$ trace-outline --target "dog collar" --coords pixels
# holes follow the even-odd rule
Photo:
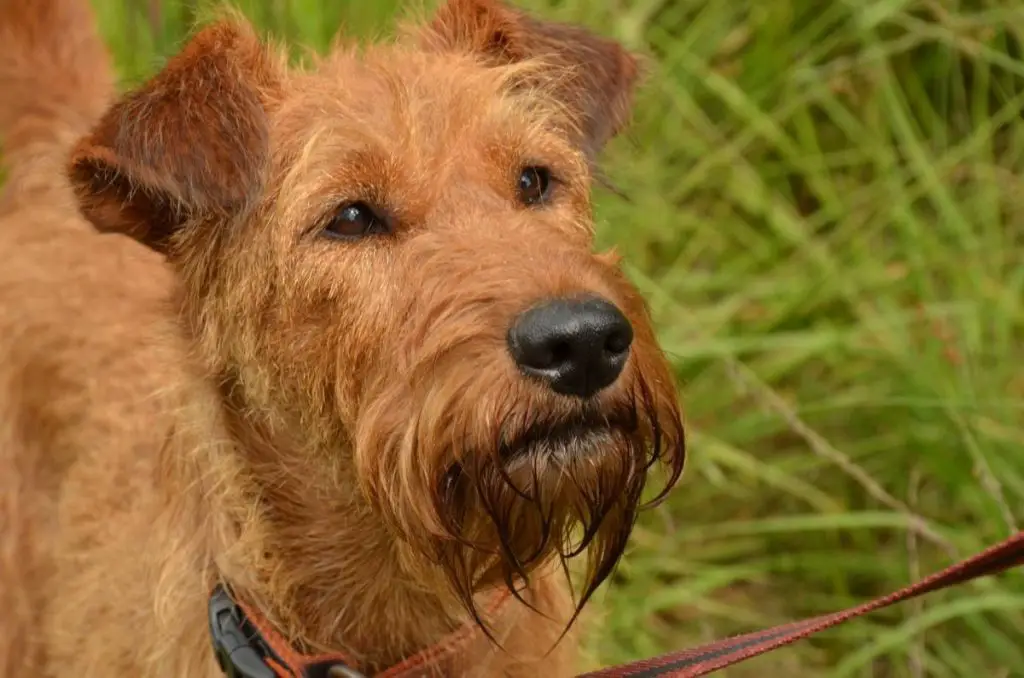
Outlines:
[[[343,654],[304,655],[296,651],[258,612],[231,594],[228,588],[219,583],[211,592],[208,605],[210,634],[214,653],[222,672],[229,678],[368,678],[358,671],[351,660]],[[436,675],[435,668],[456,654],[482,630],[474,624],[468,623],[435,644],[377,675],[376,678],[416,678]],[[508,598],[508,591],[501,591],[491,606],[490,614],[496,613]]]

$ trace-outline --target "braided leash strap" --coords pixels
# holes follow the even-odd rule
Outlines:
[[[979,554],[893,593],[845,610],[738,636],[690,649],[584,674],[577,678],[652,678],[656,677],[697,678],[803,639],[851,619],[927,593],[957,585],[981,577],[1000,573],[1024,564],[1024,532],[1019,532],[1003,542],[990,548]]]

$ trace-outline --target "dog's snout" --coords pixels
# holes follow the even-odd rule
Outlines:
[[[613,383],[620,375],[628,357],[634,331],[628,320],[616,306],[601,297],[588,296],[581,298],[555,298],[529,309],[517,317],[508,334],[509,349],[517,365],[524,373],[544,381],[557,393],[585,398],[592,396]]]

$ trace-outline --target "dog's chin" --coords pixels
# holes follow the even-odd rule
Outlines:
[[[646,469],[646,443],[635,424],[628,419],[583,417],[551,424],[536,424],[525,428],[495,449],[466,451],[459,461],[448,466],[441,483],[440,510],[448,519],[454,535],[499,538],[506,549],[519,542],[527,543],[528,554],[519,554],[526,560],[537,559],[538,553],[556,545],[573,525],[584,525],[584,532],[593,533],[608,514],[623,510],[632,512]]]
[[[474,451],[448,466],[442,484],[451,490],[468,480],[467,465],[487,466],[518,487],[524,482],[534,486],[560,482],[567,473],[572,473],[577,481],[583,481],[586,475],[608,472],[606,466],[621,467],[623,456],[633,454],[637,436],[636,421],[621,418],[589,416],[552,423],[540,423],[527,427],[517,435],[502,439],[496,450]]]
[[[621,441],[628,432],[617,426],[605,424],[573,423],[542,435],[530,434],[516,439],[510,444],[503,445],[499,454],[504,468],[511,474],[524,467],[536,468],[540,466],[549,467],[552,472],[557,472],[581,462],[599,463],[603,456],[616,453],[621,446]]]

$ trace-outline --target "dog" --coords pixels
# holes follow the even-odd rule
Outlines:
[[[599,152],[627,125],[642,69],[637,55],[581,27],[542,20],[496,0],[447,0],[431,15],[404,22],[394,39],[360,47],[342,42],[301,69],[287,66],[283,50],[260,37],[241,15],[227,10],[202,27],[153,78],[120,97],[87,0],[0,0],[0,121],[7,175],[0,202],[0,676],[161,677],[248,675],[572,676],[579,662],[579,612],[619,561],[639,510],[677,485],[685,459],[683,419],[671,369],[656,339],[647,307],[611,252],[595,253],[591,193]]]

